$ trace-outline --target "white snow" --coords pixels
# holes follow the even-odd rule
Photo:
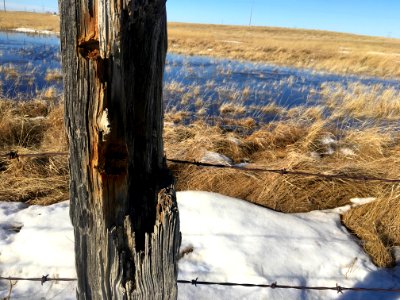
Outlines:
[[[300,214],[283,214],[236,199],[217,194],[202,192],[179,192],[178,199],[183,240],[181,249],[193,246],[193,252],[186,255],[179,261],[179,279],[190,280],[197,278],[201,281],[225,281],[245,283],[253,283],[322,286],[333,286],[337,284],[348,287],[356,286],[363,287],[400,288],[400,268],[388,269],[379,269],[374,266],[357,241],[341,224],[339,214],[334,211],[317,211]],[[75,277],[73,232],[68,213],[68,201],[47,207],[27,206],[13,203],[0,203],[0,276],[40,277],[46,275],[64,277]],[[238,287],[207,286],[179,284],[179,299],[396,299],[400,299],[400,294],[346,292],[342,295],[332,291],[305,291]],[[75,299],[75,283],[57,283],[47,282],[42,286],[36,282],[25,282],[20,281],[14,287],[11,299]],[[7,297],[9,285],[8,281],[0,281],[0,298]],[[354,200],[358,204],[362,204],[362,200]]]
[[[14,31],[27,33],[40,34],[48,35],[52,35],[56,34],[56,32],[47,30],[38,30],[31,28],[19,27],[21,28],[18,28],[14,29]]]
[[[228,166],[233,164],[232,160],[226,156],[222,154],[210,151],[205,151],[204,155],[203,156],[200,160],[200,162],[204,163],[215,164],[219,164],[226,165]]]
[[[74,242],[73,229],[69,217],[69,203],[65,202],[46,207],[34,206],[28,207],[22,204],[0,202],[0,275],[4,277],[12,276],[23,277],[40,277],[47,274],[51,277],[76,278],[74,263]],[[72,282],[48,282],[42,286],[37,282],[19,281],[14,288],[11,299],[75,299],[75,290],[76,284]],[[0,281],[0,300],[8,295],[9,283],[5,281]],[[20,227],[20,232],[14,231]]]
[[[374,197],[368,197],[366,198],[354,198],[350,199],[351,204],[349,204],[339,207],[329,210],[324,210],[324,212],[332,212],[340,214],[343,214],[348,211],[352,208],[362,205],[370,203],[376,200],[376,198]]]

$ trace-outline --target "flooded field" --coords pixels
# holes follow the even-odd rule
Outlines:
[[[4,98],[19,98],[24,99],[36,97],[50,87],[54,87],[60,92],[62,88],[62,81],[60,76],[49,76],[52,74],[59,74],[61,64],[59,46],[59,39],[55,36],[45,36],[29,35],[22,33],[0,32],[0,95]]]
[[[168,54],[165,72],[165,82],[164,95],[166,112],[181,113],[180,121],[189,122],[197,117],[208,118],[222,117],[227,118],[253,118],[260,122],[266,122],[286,116],[283,112],[298,107],[311,107],[326,104],[327,93],[334,93],[340,90],[353,92],[355,88],[361,87],[365,94],[373,86],[373,92],[378,95],[389,89],[396,91],[400,89],[398,80],[387,80],[369,77],[343,76],[304,70],[206,57],[186,56]],[[59,38],[55,36],[46,36],[30,35],[22,33],[0,32],[0,94],[2,98],[24,99],[53,97],[62,93],[62,85]],[[324,114],[330,114],[330,109],[324,109]]]

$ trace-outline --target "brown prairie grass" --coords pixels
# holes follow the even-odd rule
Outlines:
[[[237,26],[178,23],[168,23],[169,52],[191,55],[202,55],[244,60],[249,60],[259,62],[329,71],[337,73],[371,75],[385,77],[400,77],[400,39],[366,36],[317,30],[294,29],[273,27]],[[14,29],[20,27],[28,27],[41,30],[59,31],[59,17],[47,14],[43,14],[20,12],[0,12],[0,29]]]
[[[10,30],[23,27],[24,28],[30,28],[38,30],[46,30],[55,32],[59,32],[59,17],[51,14],[41,14],[30,12],[23,12],[9,11],[5,12],[0,10],[0,30]]]
[[[3,73],[5,77],[6,80],[12,79],[16,79],[20,74],[18,72],[16,68],[13,64],[6,64],[8,65],[0,66],[0,73]]]
[[[332,118],[349,118],[369,120],[385,120],[389,121],[398,120],[400,116],[400,92],[394,88],[386,88],[379,84],[375,85],[365,85],[358,83],[354,83],[345,88],[339,84],[330,86],[324,85],[321,92],[324,105],[331,110]]]
[[[46,71],[45,80],[48,81],[61,81],[63,78],[62,74],[60,69],[49,69]]]
[[[256,61],[304,68],[310,68],[338,73],[346,73],[375,75],[385,77],[400,77],[400,40],[380,37],[373,37],[325,31],[266,27],[231,26],[202,24],[169,23],[168,33],[169,37],[169,51],[177,53],[192,55],[202,55]]]
[[[64,134],[63,117],[63,110],[61,105],[52,108],[49,102],[39,100],[23,102],[0,100],[0,150],[2,154],[11,151],[17,151],[21,154],[35,153],[45,151],[66,151],[66,139]],[[33,204],[50,204],[68,199],[68,170],[66,157],[45,157],[43,158],[21,158],[12,160],[0,159],[0,201],[18,201]]]
[[[226,156],[233,164],[244,163],[249,167],[254,166],[276,169],[299,170],[316,173],[397,178],[400,170],[400,135],[397,127],[388,126],[384,129],[370,125],[354,129],[335,126],[319,114],[318,106],[312,114],[305,108],[297,110],[293,118],[285,121],[275,121],[263,126],[257,126],[252,119],[232,119],[212,125],[200,120],[185,126],[179,122],[188,116],[188,112],[168,113],[165,118],[164,141],[167,158],[203,161],[210,151]],[[398,200],[400,196],[398,186],[385,183],[341,180],[327,180],[315,177],[291,176],[225,169],[202,168],[187,165],[169,164],[176,178],[176,190],[199,190],[216,192],[243,199],[279,211],[291,213],[333,208],[348,204],[353,197],[376,197],[378,201],[349,210],[343,217],[344,224],[360,237],[366,250],[378,266],[389,266],[393,265],[392,247],[400,244],[398,221],[399,207]],[[54,105],[46,101],[13,102],[2,100],[0,104],[0,134],[2,151],[17,150],[21,153],[29,153],[47,151],[67,151],[67,141],[64,132],[62,104]],[[51,204],[68,198],[68,170],[66,157],[47,158],[23,158],[11,161],[3,159],[0,163],[0,201],[21,201],[33,204]],[[239,130],[227,130],[227,125],[235,127]],[[301,114],[308,112],[306,116],[300,118]]]
[[[363,242],[363,247],[371,256],[376,265],[381,267],[394,266],[394,254],[391,250],[393,246],[399,246],[400,236],[400,210],[399,199],[400,195],[399,184],[380,197],[374,202],[357,207],[344,214],[342,218],[343,223],[355,233]]]

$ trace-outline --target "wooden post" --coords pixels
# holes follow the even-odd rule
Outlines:
[[[162,82],[167,44],[165,0],[60,0],[61,24],[61,44],[64,79],[65,107],[65,120],[70,146],[70,189],[71,203],[70,214],[75,234],[76,267],[78,279],[77,299],[175,299],[177,295],[177,257],[180,245],[179,218],[172,176],[167,170],[163,152],[162,132],[163,126]]]

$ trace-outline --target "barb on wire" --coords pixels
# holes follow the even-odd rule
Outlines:
[[[70,154],[67,152],[50,152],[36,153],[24,154],[20,154],[16,151],[11,151],[7,153],[2,155],[1,156],[1,157],[11,159],[17,159],[23,157],[45,157],[62,156],[66,156]]]
[[[227,169],[232,169],[246,171],[265,172],[274,173],[282,175],[286,175],[309,176],[318,177],[332,180],[333,179],[345,179],[359,181],[377,181],[391,183],[400,183],[400,179],[391,179],[374,177],[362,176],[351,175],[331,174],[314,173],[310,172],[300,171],[290,171],[286,169],[268,169],[256,167],[247,167],[232,165],[218,164],[214,164],[195,161],[182,160],[174,159],[168,159],[166,160],[172,163],[194,165],[200,167],[207,167]]]
[[[336,291],[338,293],[343,293],[343,291],[347,291],[364,292],[366,291],[371,292],[381,292],[396,293],[400,293],[400,289],[371,288],[355,287],[344,287],[337,284],[333,287],[319,286],[306,286],[284,285],[279,284],[276,282],[269,284],[255,284],[245,283],[223,282],[217,282],[199,281],[197,277],[196,279],[192,280],[177,280],[178,283],[185,284],[190,284],[195,286],[200,285],[210,285],[229,286],[256,287],[276,289],[286,289],[309,290],[317,290],[321,291],[328,290]]]
[[[52,281],[60,281],[69,282],[78,280],[75,278],[51,278],[47,277],[50,275],[46,274],[48,275],[43,275],[43,276],[39,278],[21,277],[12,277],[14,276],[6,277],[0,276],[0,280],[15,281],[36,281],[41,283],[42,286],[45,282]]]
[[[276,289],[286,289],[309,290],[317,290],[321,291],[328,290],[336,291],[338,293],[343,293],[344,291],[365,292],[377,292],[400,293],[400,288],[396,289],[377,288],[371,287],[344,287],[337,284],[333,287],[321,286],[309,286],[287,285],[282,285],[277,283],[276,281],[270,284],[258,284],[246,283],[224,282],[200,281],[199,282],[198,278],[191,280],[177,280],[177,283],[182,284],[190,284],[195,286],[200,285],[211,285],[228,286],[232,287],[236,286],[247,287],[256,287]],[[15,281],[35,281],[39,282],[43,285],[45,282],[52,281],[68,282],[77,281],[77,278],[49,278],[48,274],[38,278],[11,277],[1,277],[0,275],[0,280]]]

